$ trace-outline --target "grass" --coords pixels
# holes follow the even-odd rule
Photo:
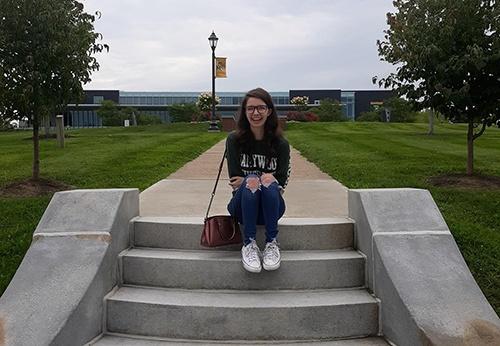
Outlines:
[[[371,188],[412,187],[428,189],[439,207],[471,271],[485,295],[496,311],[500,312],[500,190],[435,187],[429,184],[428,177],[453,173],[465,173],[466,157],[466,127],[462,125],[438,124],[435,128],[435,135],[431,136],[426,135],[427,125],[421,124],[349,123],[328,123],[302,124],[296,123],[289,126],[286,135],[292,145],[324,171],[350,188]],[[500,176],[500,130],[496,128],[488,128],[484,134],[475,141],[475,172],[485,175]]]
[[[413,187],[429,189],[445,218],[476,280],[495,310],[500,313],[500,196],[499,190],[445,188],[431,186],[427,181],[428,177],[443,174],[465,172],[466,147],[465,142],[466,128],[461,125],[436,124],[435,136],[426,136],[426,124],[340,123],[289,124],[286,135],[292,145],[324,171],[350,188]],[[83,188],[136,187],[143,189],[165,177],[196,157],[226,135],[224,134],[207,134],[206,124],[128,128],[71,130],[66,149],[57,148],[55,140],[41,141],[41,176]],[[0,198],[0,294],[4,291],[30,244],[32,234],[51,197],[35,198]],[[31,173],[31,144],[29,131],[0,133],[0,188],[13,181],[28,178]],[[490,128],[475,143],[475,169],[482,174],[500,176],[500,129]]]
[[[58,148],[55,139],[41,141],[41,177],[60,181],[78,188],[117,188],[136,187],[142,190],[162,179],[199,155],[225,136],[224,133],[215,134],[207,132],[208,124],[176,124],[168,126],[68,130],[71,137],[66,140],[66,147],[62,149]],[[31,242],[32,234],[50,200],[50,196],[33,198],[10,198],[0,197],[0,289],[0,296],[6,288],[20,263]],[[31,177],[32,151],[31,132],[0,132],[0,188],[14,181]]]

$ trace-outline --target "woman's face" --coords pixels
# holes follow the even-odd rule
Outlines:
[[[258,98],[250,97],[247,101],[245,110],[246,116],[249,122],[251,127],[256,128],[263,127],[268,117],[271,113],[271,109],[269,109],[264,101]]]

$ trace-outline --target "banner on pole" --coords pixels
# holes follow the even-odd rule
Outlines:
[[[216,69],[216,78],[227,78],[226,67],[226,62],[227,58],[225,57],[216,57],[216,61],[215,62],[216,66],[215,71]]]

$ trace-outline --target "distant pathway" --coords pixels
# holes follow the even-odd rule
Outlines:
[[[225,140],[222,140],[197,158],[183,166],[179,170],[140,193],[140,216],[183,216],[204,217],[217,174],[218,167],[224,151]],[[316,218],[347,217],[347,188],[323,172],[316,166],[307,160],[296,150],[292,147],[291,154],[292,173],[284,195],[287,207],[284,217],[312,217]],[[231,189],[228,184],[227,168],[225,163],[210,214],[227,214],[226,206],[231,196]]]

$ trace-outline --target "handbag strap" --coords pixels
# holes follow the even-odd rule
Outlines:
[[[212,192],[209,204],[207,210],[205,218],[205,221],[208,217],[210,208],[213,201],[218,183],[221,173],[223,166],[224,160],[227,152],[227,148],[226,147],[220,164],[216,181]]]

